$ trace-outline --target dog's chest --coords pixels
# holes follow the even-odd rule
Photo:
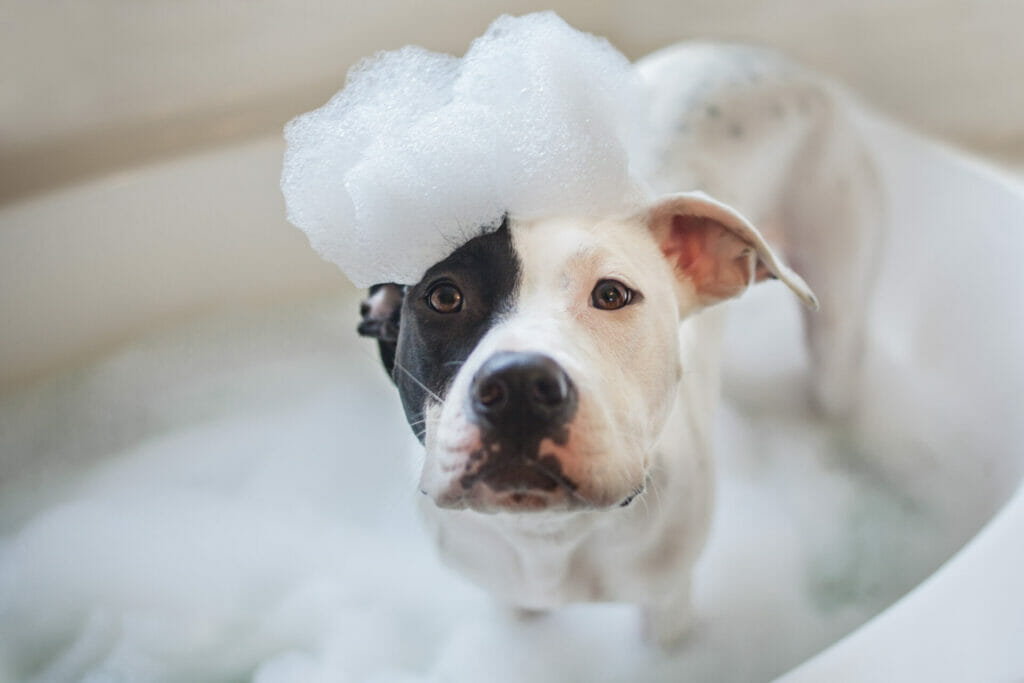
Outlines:
[[[561,530],[549,533],[536,527],[536,520],[477,514],[471,511],[442,511],[426,501],[423,506],[424,519],[444,562],[507,604],[526,609],[548,609],[579,602],[629,602],[648,603],[658,595],[674,590],[683,570],[701,548],[707,515],[705,497],[688,495],[684,487],[679,493],[680,509],[668,501],[653,516],[651,507],[641,506],[633,510],[624,510],[617,520],[615,512],[588,513],[575,524],[560,522]],[[704,491],[707,483],[696,477],[691,481],[695,490]]]
[[[545,529],[542,521],[536,519],[520,520],[504,515],[481,515],[471,511],[455,511],[441,510],[425,501],[422,508],[424,519],[445,563],[464,574],[509,604],[524,608],[545,609],[570,602],[589,601],[602,598],[600,568],[591,563],[583,546],[586,540],[584,520],[566,525],[563,519],[555,528]]]

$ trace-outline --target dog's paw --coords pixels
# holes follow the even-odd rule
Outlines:
[[[684,601],[671,601],[664,605],[643,608],[644,640],[665,651],[670,652],[679,649],[686,641],[693,628],[693,614],[688,600]]]
[[[514,606],[509,608],[514,619],[520,622],[531,622],[539,619],[545,616],[549,613],[549,610]]]

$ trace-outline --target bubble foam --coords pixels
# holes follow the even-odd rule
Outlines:
[[[498,17],[461,59],[415,47],[380,53],[352,67],[344,88],[321,108],[297,117],[284,128],[287,145],[281,182],[290,221],[305,232],[317,253],[338,265],[358,287],[381,282],[416,283],[427,269],[473,236],[497,229],[505,215],[521,219],[575,212],[593,215],[630,211],[646,197],[643,186],[630,171],[630,158],[643,130],[643,89],[628,60],[605,40],[575,30],[551,11],[518,17]]]

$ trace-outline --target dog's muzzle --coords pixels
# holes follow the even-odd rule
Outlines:
[[[550,357],[539,353],[501,351],[491,356],[476,373],[471,384],[468,400],[471,419],[480,429],[482,449],[470,455],[466,471],[460,480],[461,488],[470,499],[483,500],[482,507],[545,507],[550,503],[573,495],[577,485],[566,476],[556,451],[566,446],[569,440],[569,425],[577,410],[578,400],[576,388],[564,369]]]

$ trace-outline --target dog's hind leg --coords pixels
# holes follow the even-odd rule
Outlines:
[[[780,222],[784,252],[792,267],[803,276],[818,297],[820,310],[803,312],[811,367],[810,392],[815,407],[826,416],[844,416],[857,401],[869,311],[886,217],[884,189],[859,133],[841,99],[828,93],[816,100],[814,121],[797,153],[781,197]]]

